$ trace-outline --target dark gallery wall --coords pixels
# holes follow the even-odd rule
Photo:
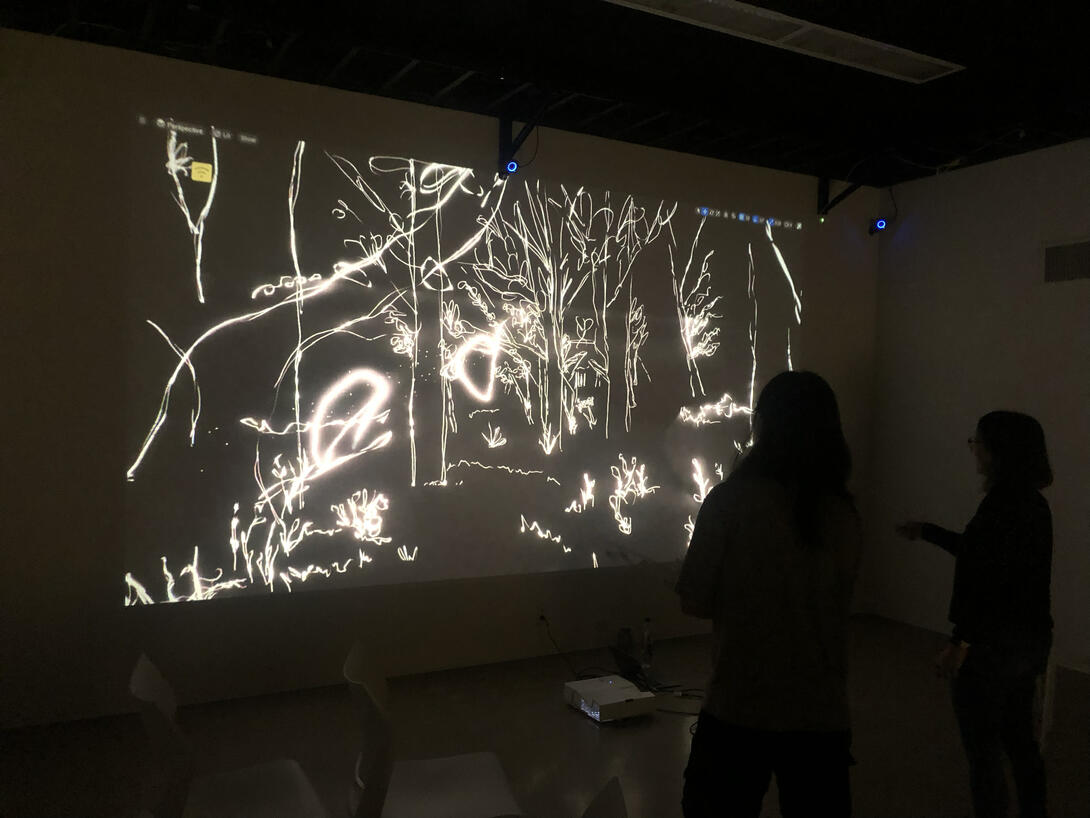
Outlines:
[[[199,121],[244,121],[254,132],[321,138],[332,144],[390,144],[402,154],[489,169],[495,162],[495,119],[243,74],[52,38],[0,30],[0,156],[5,328],[3,348],[5,449],[2,470],[4,521],[0,630],[0,725],[9,726],[118,712],[127,708],[126,680],[136,654],[145,649],[175,681],[182,701],[210,700],[337,682],[344,650],[361,635],[390,675],[513,659],[552,651],[536,619],[544,611],[560,644],[571,649],[607,644],[620,626],[634,626],[650,615],[658,638],[697,632],[707,626],[680,614],[672,589],[676,565],[665,564],[219,599],[210,602],[125,608],[122,522],[128,433],[124,427],[126,282],[131,214],[127,150],[137,114],[160,106]],[[872,501],[868,477],[875,356],[878,244],[862,228],[880,201],[878,191],[862,189],[817,225],[815,179],[545,129],[533,171],[540,178],[687,202],[742,201],[754,208],[806,218],[797,270],[805,306],[804,321],[794,340],[794,366],[822,372],[836,388],[857,464],[855,486],[865,511]]]
[[[877,502],[872,508],[868,582],[862,592],[871,611],[924,627],[945,631],[953,564],[947,555],[930,546],[906,543],[893,535],[893,525],[905,517],[922,517],[959,530],[969,520],[980,500],[980,484],[966,443],[979,417],[995,408],[1029,412],[1043,423],[1055,482],[1044,493],[1052,508],[1054,535],[1052,606],[1055,628],[1053,661],[1090,673],[1090,502],[1090,278],[1045,281],[1045,248],[1087,241],[1090,236],[1090,140],[1083,140],[897,186],[900,217],[880,242],[879,331],[873,472]]]

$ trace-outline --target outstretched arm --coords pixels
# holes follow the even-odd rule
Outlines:
[[[895,530],[901,536],[913,541],[921,538],[940,547],[955,556],[960,552],[962,535],[930,523],[918,521],[909,521],[896,526]]]
[[[930,523],[924,523],[921,527],[921,537],[926,541],[938,546],[956,557],[961,551],[963,535]]]

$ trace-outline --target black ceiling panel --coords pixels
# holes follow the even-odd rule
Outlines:
[[[132,49],[236,69],[497,116],[526,119],[539,113],[543,125],[719,158],[882,186],[1089,136],[1090,111],[1085,52],[1066,4],[861,0],[772,0],[756,6],[963,65],[966,69],[924,84],[911,84],[597,0],[476,0],[472,3],[425,0],[331,4],[233,2],[226,0],[131,2],[96,0],[62,3],[0,0],[0,25]]]

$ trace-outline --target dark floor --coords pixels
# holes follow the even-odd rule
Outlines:
[[[693,715],[663,712],[626,724],[600,726],[562,704],[561,690],[569,672],[558,656],[398,679],[391,682],[391,706],[398,732],[398,758],[421,758],[488,749],[498,752],[524,812],[534,818],[575,818],[610,776],[620,776],[631,818],[672,818],[680,815],[681,774],[687,757]],[[855,767],[852,774],[855,814],[864,818],[961,818],[970,814],[966,774],[946,689],[930,672],[932,655],[943,645],[941,636],[885,620],[865,618],[854,621],[852,639]],[[11,731],[0,734],[0,816],[124,816],[135,814],[145,756],[142,730],[135,715]],[[298,759],[333,816],[345,816],[349,777],[356,748],[355,721],[346,689],[326,688],[187,708],[178,717],[200,754],[200,771],[231,768],[283,756]],[[1090,817],[1090,676],[1060,669],[1057,674],[1054,725],[1046,747],[1052,818]],[[693,637],[659,644],[655,673],[665,681],[688,687],[702,687],[709,656],[709,637]],[[577,668],[612,664],[605,650],[573,655]],[[764,815],[778,815],[774,786],[766,800]],[[669,704],[685,710],[692,701]]]

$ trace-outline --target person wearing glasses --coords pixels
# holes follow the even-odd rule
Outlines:
[[[969,766],[975,818],[1006,817],[1009,798],[1002,760],[1004,751],[1010,761],[1022,818],[1046,816],[1045,770],[1034,729],[1034,702],[1037,677],[1045,671],[1052,640],[1053,621],[1050,612],[1052,525],[1050,507],[1039,491],[1053,483],[1043,430],[1036,419],[1017,412],[997,411],[983,416],[969,442],[986,495],[963,533],[958,534],[927,522],[909,521],[897,527],[898,533],[911,540],[922,538],[956,557],[949,617],[954,626],[950,642],[936,660],[936,673],[952,680],[953,704]]]

